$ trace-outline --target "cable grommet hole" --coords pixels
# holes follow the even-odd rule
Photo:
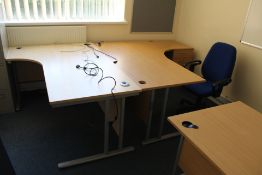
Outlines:
[[[139,84],[146,84],[146,81],[141,80],[140,82],[139,80]]]

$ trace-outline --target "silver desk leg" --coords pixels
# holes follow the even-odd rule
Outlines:
[[[109,111],[109,102],[110,104],[109,100],[106,100],[105,105],[105,114],[104,129],[104,152],[105,154],[108,153],[109,147],[109,123],[108,119],[109,115],[108,117]]]
[[[160,126],[159,130],[158,135],[156,138],[152,138],[146,137],[145,142],[144,140],[143,145],[145,145],[157,142],[180,135],[178,132],[170,133],[171,134],[162,135],[165,121],[166,115],[166,111],[168,99],[169,93],[169,88],[166,88],[165,91],[164,99],[162,108],[161,117]],[[150,126],[151,124],[151,120],[153,119],[150,119]],[[152,114],[150,113],[151,114],[151,118],[152,118]]]
[[[164,126],[165,119],[166,115],[166,111],[168,99],[169,92],[169,88],[166,88],[165,91],[164,100],[161,114],[161,118],[160,127],[158,135],[159,138],[161,138]]]
[[[121,101],[121,105],[120,110],[121,108],[120,121],[119,138],[119,142],[118,149],[117,149],[113,151],[109,151],[109,120],[108,122],[109,115],[108,117],[109,111],[109,100],[106,101],[105,114],[104,133],[104,152],[102,153],[91,156],[81,158],[69,161],[63,162],[58,164],[58,168],[65,168],[77,165],[94,161],[102,159],[107,158],[118,155],[126,153],[134,150],[134,147],[127,147],[123,148],[123,144],[124,128],[124,124],[125,104],[125,98],[122,98]]]
[[[149,140],[151,131],[152,120],[153,114],[154,103],[155,95],[155,90],[152,90],[151,98],[150,101],[150,105],[149,107],[150,109],[148,118],[147,127],[145,141]],[[143,143],[144,145],[144,142]]]
[[[182,147],[184,139],[184,138],[181,134],[178,147],[176,156],[174,164],[173,169],[172,175],[176,175],[176,173],[180,157]]]
[[[125,98],[122,98],[121,103],[121,109],[119,110],[121,114],[119,122],[119,128],[120,126],[119,131],[119,143],[118,148],[121,149],[123,148],[123,144],[124,132],[124,124],[125,108]]]

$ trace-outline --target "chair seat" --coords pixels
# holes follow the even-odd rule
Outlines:
[[[195,84],[189,85],[184,86],[187,88],[185,89],[187,89],[194,93],[194,94],[198,94],[197,95],[205,97],[206,96],[211,96],[213,92],[213,90],[212,83],[208,81],[207,82]]]

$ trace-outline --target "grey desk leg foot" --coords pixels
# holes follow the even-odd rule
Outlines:
[[[178,132],[174,132],[172,133],[171,133],[163,135],[159,138],[160,137],[153,138],[143,141],[143,145],[146,145],[162,141],[168,139],[175,137],[180,136],[180,133]]]
[[[134,149],[133,147],[127,147],[120,150],[119,149],[114,151],[110,151],[106,153],[97,154],[92,156],[89,156],[73,160],[60,163],[58,163],[58,168],[68,168],[73,166],[80,165],[85,163],[89,163],[94,161],[103,159],[111,157],[122,154],[127,153],[135,150]]]

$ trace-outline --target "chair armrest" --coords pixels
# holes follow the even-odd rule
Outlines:
[[[194,61],[190,61],[184,64],[183,67],[187,68],[188,69],[193,72],[196,65],[199,65],[203,62],[200,60],[192,60]]]

